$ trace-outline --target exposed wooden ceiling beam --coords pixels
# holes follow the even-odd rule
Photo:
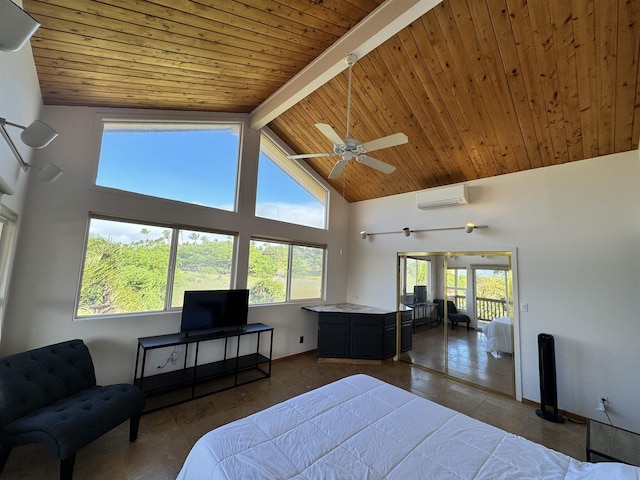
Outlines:
[[[273,94],[252,111],[250,117],[250,124],[252,128],[258,129],[263,127],[347,68],[345,58],[350,54],[354,54],[360,59],[441,2],[443,0],[387,0],[336,42]]]

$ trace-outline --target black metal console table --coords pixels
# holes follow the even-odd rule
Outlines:
[[[258,323],[246,325],[243,329],[173,334],[139,338],[134,376],[134,384],[144,392],[148,399],[153,396],[164,394],[169,399],[158,405],[148,405],[143,413],[147,413],[245,384],[271,376],[273,341],[273,327]],[[182,367],[178,369],[154,375],[144,375],[147,364],[147,353],[155,349],[184,346]],[[220,360],[199,364],[201,345],[203,349],[215,346],[224,348],[224,352]],[[251,335],[256,337],[255,352],[241,355],[241,339]],[[264,348],[261,354],[261,334],[270,332],[268,357]],[[229,345],[231,339],[236,340],[235,355],[228,355]],[[189,351],[195,348],[191,355],[193,359],[189,361]],[[231,350],[233,354],[233,344]]]

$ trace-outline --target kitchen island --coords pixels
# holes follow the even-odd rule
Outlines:
[[[317,352],[319,360],[328,361],[374,361],[378,362],[393,357],[396,353],[397,313],[401,314],[401,351],[411,350],[412,313],[410,309],[386,309],[349,303],[308,306],[302,306],[303,310],[318,313],[318,345]]]

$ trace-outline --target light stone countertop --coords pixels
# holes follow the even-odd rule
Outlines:
[[[350,303],[342,303],[338,304],[326,304],[310,306],[303,306],[302,308],[309,311],[320,313],[346,313],[369,314],[388,314],[397,312],[397,309],[386,309]],[[408,310],[407,308],[401,306],[401,311]]]

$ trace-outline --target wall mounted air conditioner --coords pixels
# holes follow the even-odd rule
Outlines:
[[[430,189],[417,192],[416,197],[417,207],[420,209],[428,209],[446,207],[467,204],[469,204],[467,186],[463,184],[461,185],[456,185]]]

